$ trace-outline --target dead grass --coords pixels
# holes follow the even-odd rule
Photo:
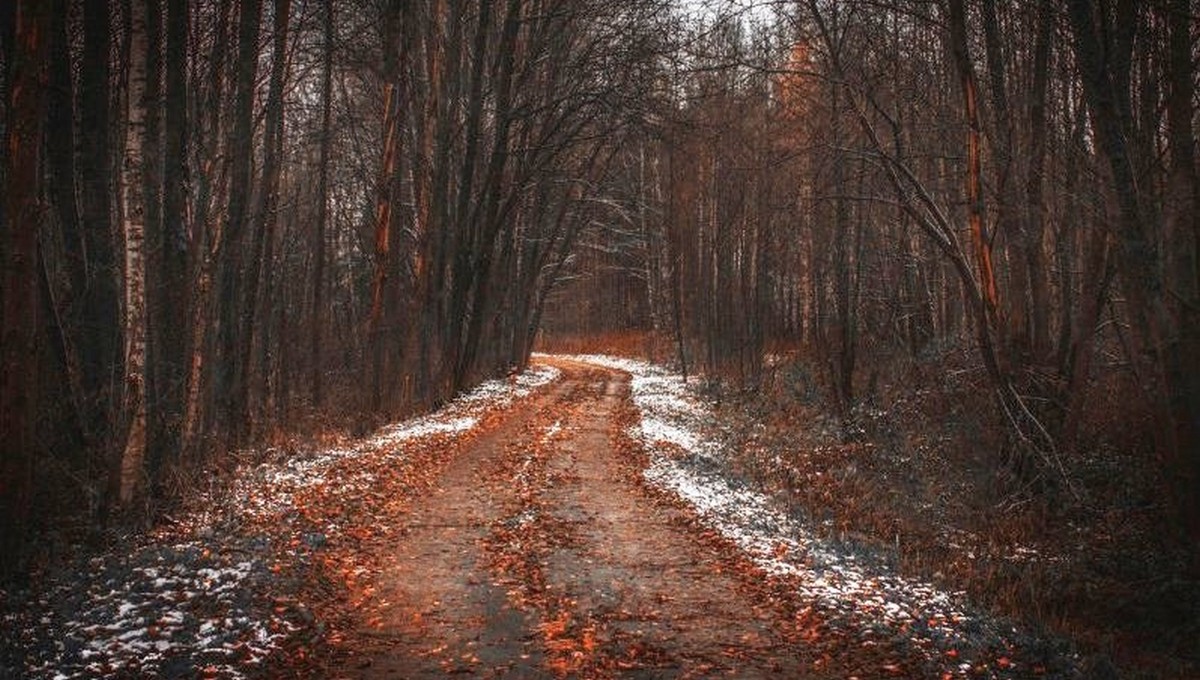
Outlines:
[[[893,365],[873,375],[874,389],[844,421],[831,414],[822,378],[801,355],[793,352],[776,361],[765,387],[753,393],[719,392],[720,419],[728,425],[736,469],[808,516],[826,537],[874,545],[903,572],[967,592],[974,600],[1002,614],[1075,640],[1103,667],[1111,659],[1131,678],[1182,678],[1200,675],[1200,599],[1195,582],[1186,579],[1186,549],[1162,502],[1163,483],[1150,456],[1149,419],[1135,405],[1141,402],[1129,381],[1118,373],[1107,374],[1093,389],[1078,453],[1063,461],[1074,492],[1057,483],[1031,493],[1007,471],[1004,432],[993,411],[983,379],[969,354],[950,352],[925,361]]]

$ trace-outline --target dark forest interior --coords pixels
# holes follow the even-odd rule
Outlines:
[[[267,448],[364,435],[387,423],[432,412],[485,380],[515,375],[546,354],[606,354],[647,359],[681,373],[716,410],[736,474],[837,535],[891,551],[897,569],[966,593],[983,607],[1075,641],[1091,677],[1192,677],[1200,668],[1200,160],[1197,156],[1200,8],[1193,0],[774,0],[697,3],[672,0],[17,0],[0,3],[0,260],[0,581],[17,594],[62,559],[101,548],[117,533],[155,528],[212,479]],[[1026,562],[1002,558],[1019,546],[1043,556]]]

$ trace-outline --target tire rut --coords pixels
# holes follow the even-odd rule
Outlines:
[[[452,672],[478,677],[600,677],[671,678],[719,676],[768,677],[799,674],[798,661],[776,629],[774,611],[756,605],[752,591],[727,563],[692,534],[683,511],[649,499],[642,487],[636,459],[621,450],[626,443],[622,424],[631,407],[627,374],[563,361],[563,379],[549,391],[507,411],[503,421],[450,462],[435,490],[415,504],[378,580],[379,618],[362,631],[371,642],[347,677],[440,677]]]
[[[568,399],[573,388],[569,382],[560,382],[546,395],[535,396],[502,414],[505,420],[473,442],[447,466],[436,486],[424,497],[414,502],[398,540],[384,560],[385,565],[376,579],[375,615],[359,627],[358,638],[367,642],[352,662],[355,668],[342,670],[342,677],[375,678],[441,677],[455,672],[484,677],[536,677],[541,666],[540,649],[534,639],[531,615],[512,604],[506,590],[491,575],[483,545],[493,524],[505,517],[505,508],[516,503],[510,486],[499,483],[505,448],[521,440],[523,430],[542,413],[552,409],[557,402]]]

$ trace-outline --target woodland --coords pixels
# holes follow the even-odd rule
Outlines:
[[[353,437],[439,408],[486,380],[519,374],[539,352],[625,354],[669,365],[713,404],[743,474],[835,527],[891,546],[912,569],[958,580],[966,591],[1123,654],[1105,629],[1134,607],[1130,626],[1163,631],[1174,668],[1196,668],[1200,565],[1200,7],[1191,0],[621,0],[16,0],[0,3],[0,363],[0,583],[22,583],[68,545],[101,543],[118,528],[154,526],[204,483],[259,448],[342,433]],[[1122,583],[1095,588],[1055,580],[1053,564],[1036,573],[942,567],[944,539],[922,534],[924,500],[963,519],[987,546],[1009,537],[1091,547],[1089,569]],[[885,452],[906,455],[903,472],[882,473]],[[1154,573],[1126,579],[1123,563],[1154,564]],[[897,486],[908,473],[921,492]]]

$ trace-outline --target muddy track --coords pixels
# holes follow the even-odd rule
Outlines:
[[[376,586],[374,617],[362,623],[358,638],[364,642],[339,676],[363,678],[442,677],[449,673],[481,677],[707,677],[734,674],[740,677],[796,676],[797,660],[787,653],[771,612],[755,606],[754,590],[694,533],[682,511],[652,500],[641,486],[637,466],[624,431],[630,412],[628,375],[583,364],[561,362],[562,380],[516,406],[449,462],[432,492],[415,501],[396,542],[386,548]]]

